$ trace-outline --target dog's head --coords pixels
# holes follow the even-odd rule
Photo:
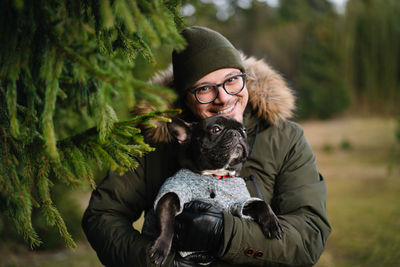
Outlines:
[[[246,132],[244,126],[233,118],[221,116],[215,116],[204,119],[198,122],[188,123],[182,120],[175,118],[167,125],[171,134],[180,144],[180,162],[183,168],[187,168],[197,173],[208,174],[212,173],[222,175],[227,175],[235,172],[239,172],[243,163],[247,158],[249,152]]]

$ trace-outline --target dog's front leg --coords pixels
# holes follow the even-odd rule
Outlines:
[[[174,227],[175,217],[180,208],[179,199],[177,195],[173,193],[167,193],[160,199],[157,205],[156,210],[156,214],[158,222],[160,229],[160,234],[153,245],[150,250],[150,256],[154,263],[159,265],[164,263],[170,251],[174,234]]]
[[[278,218],[276,216],[272,209],[268,204],[263,201],[256,201],[248,204],[243,208],[243,214],[247,215],[253,218],[260,226],[263,232],[266,237],[271,239],[273,238],[277,239],[281,239],[282,237],[283,230]]]

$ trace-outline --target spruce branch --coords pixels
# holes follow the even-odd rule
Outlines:
[[[9,76],[10,81],[9,82],[7,88],[6,95],[8,110],[10,117],[11,134],[16,137],[20,135],[19,124],[17,118],[17,88],[16,83],[17,77],[17,70],[15,70]],[[17,69],[19,68],[14,68]]]
[[[78,54],[71,49],[60,44],[57,44],[57,46],[63,55],[64,55],[73,62],[85,68],[89,72],[101,80],[108,83],[115,84],[119,83],[123,77],[119,77],[114,74],[116,73],[108,72],[95,66],[89,62],[83,57]],[[168,88],[161,86],[151,85],[146,82],[132,78],[128,80],[126,85],[132,88],[141,89],[146,90],[147,93],[156,94],[160,94],[173,100],[175,97],[174,91]],[[148,56],[148,58],[152,58],[154,56]],[[144,50],[140,51],[144,53]]]
[[[42,115],[43,139],[45,140],[45,144],[47,153],[51,156],[51,158],[58,161],[59,157],[58,152],[56,146],[56,139],[53,121],[53,118],[55,110],[57,97],[59,90],[59,83],[58,78],[61,73],[63,66],[62,60],[56,56],[55,61],[53,68],[49,71],[49,75],[46,76],[46,89],[44,107]],[[55,53],[55,51],[52,52]]]
[[[18,231],[32,247],[38,246],[42,243],[32,224],[32,210],[39,206],[48,225],[56,227],[69,247],[76,246],[60,214],[52,200],[51,191],[52,185],[59,182],[76,187],[87,183],[95,189],[94,173],[97,168],[107,168],[122,173],[138,166],[137,159],[154,149],[145,143],[140,129],[141,125],[151,125],[153,120],[168,121],[168,116],[176,114],[177,110],[155,112],[118,122],[118,115],[112,107],[113,97],[119,95],[119,100],[131,107],[137,103],[146,101],[161,108],[176,97],[171,89],[153,85],[139,79],[133,68],[139,55],[154,64],[156,60],[154,49],[166,44],[178,49],[185,44],[179,33],[179,2],[153,0],[149,1],[119,0],[82,1],[14,0],[0,2],[0,101],[0,205],[4,214],[13,220]],[[81,125],[88,118],[91,124]],[[73,119],[71,115],[78,115],[80,119]],[[78,128],[81,134],[76,134]]]
[[[107,0],[101,0],[100,3],[100,7],[101,17],[103,18],[102,22],[103,20],[102,26],[106,29],[110,29],[113,27],[114,23],[114,15],[111,9],[111,6],[109,1]]]
[[[169,110],[160,111],[156,110],[142,115],[137,116],[133,118],[115,123],[114,126],[117,127],[132,125],[137,125],[146,121],[148,121],[155,117],[159,118],[157,119],[162,119],[163,121],[170,122],[170,119],[166,116],[172,116],[180,113],[182,111],[179,109],[167,109]]]

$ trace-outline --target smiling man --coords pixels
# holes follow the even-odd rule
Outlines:
[[[172,250],[164,266],[199,266],[208,261],[210,255],[216,259],[211,266],[309,266],[316,263],[322,252],[331,229],[326,214],[326,189],[324,180],[318,171],[312,150],[304,136],[301,126],[289,120],[294,108],[294,96],[281,77],[265,63],[251,58],[245,59],[224,36],[208,28],[193,26],[185,29],[182,33],[188,44],[183,51],[174,51],[172,56],[173,72],[168,71],[154,80],[161,84],[174,87],[179,95],[178,106],[184,110],[181,116],[188,122],[219,115],[232,117],[245,124],[250,146],[250,154],[239,175],[246,178],[246,184],[251,194],[263,199],[271,205],[283,228],[283,236],[280,240],[265,238],[258,224],[195,202],[187,206],[177,220],[176,235]],[[136,169],[121,176],[111,171],[93,193],[83,219],[83,227],[88,239],[102,263],[108,266],[153,266],[148,253],[153,240],[132,228],[132,222],[138,219],[143,211],[148,213],[161,186],[167,177],[172,176],[180,167],[177,162],[177,144],[171,142],[164,125],[156,129],[146,129],[147,139],[157,150],[140,159],[140,164]],[[182,259],[175,250],[199,252]]]

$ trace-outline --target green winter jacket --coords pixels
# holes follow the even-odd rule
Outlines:
[[[326,187],[325,182],[317,169],[314,155],[303,134],[301,126],[288,120],[294,107],[294,98],[281,77],[265,63],[251,58],[243,58],[248,77],[249,103],[244,115],[244,123],[247,129],[249,144],[253,149],[241,172],[241,178],[253,175],[265,200],[270,203],[281,222],[284,231],[283,238],[279,240],[266,239],[259,226],[255,222],[224,213],[224,247],[222,257],[211,266],[310,266],[316,263],[322,252],[331,229],[326,214]],[[150,262],[148,251],[153,242],[132,227],[132,223],[140,217],[141,213],[152,208],[154,199],[164,180],[175,173],[178,169],[176,144],[170,142],[164,124],[155,130],[146,130],[147,138],[158,149],[142,158],[138,159],[140,164],[136,169],[121,176],[111,171],[93,193],[83,218],[82,225],[89,241],[103,264],[107,266],[156,266]],[[171,79],[171,71],[166,71],[156,78],[153,82],[167,84]],[[248,181],[247,186],[252,196],[256,196],[256,190],[252,181]],[[173,250],[163,266],[171,266],[174,255]]]

